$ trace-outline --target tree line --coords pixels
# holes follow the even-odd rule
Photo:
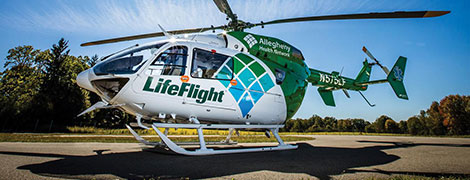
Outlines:
[[[49,49],[41,50],[28,45],[15,47],[9,50],[4,65],[4,71],[0,72],[0,131],[15,132],[49,132],[66,131],[66,126],[90,126],[104,128],[121,128],[127,123],[134,120],[132,116],[116,109],[103,109],[92,112],[80,117],[75,116],[101,99],[98,95],[80,88],[76,83],[76,78],[79,73],[93,66],[99,59],[97,55],[91,57],[85,56],[72,56],[68,47],[68,42],[62,38]],[[450,95],[438,102],[433,102],[429,109],[421,111],[419,115],[414,116],[405,121],[397,122],[385,115],[381,116],[371,123],[362,119],[337,119],[333,117],[327,117],[323,118],[315,115],[307,119],[291,119],[287,121],[282,131],[295,132],[329,132],[333,131],[352,132],[403,133],[417,135],[455,135],[470,134],[470,96]]]
[[[111,128],[116,127],[120,128],[132,118],[128,115],[118,110],[109,109],[101,110],[78,117],[75,116],[101,99],[95,94],[80,88],[76,84],[76,80],[77,74],[89,68],[95,64],[98,59],[97,55],[92,57],[84,56],[72,56],[68,47],[68,42],[62,38],[49,49],[45,50],[36,49],[28,45],[15,47],[9,50],[6,59],[5,57],[4,71],[0,73],[0,125],[1,131],[14,132],[22,131],[37,132],[47,132],[66,131],[65,127],[77,125],[82,126],[91,126]]]
[[[434,101],[427,110],[421,110],[419,114],[411,117],[404,121],[404,120],[397,122],[385,115],[380,116],[372,123],[368,122],[363,119],[337,119],[333,117],[328,117],[322,118],[319,116],[315,115],[307,119],[291,119],[287,121],[282,131],[291,132],[356,132],[379,133],[396,133],[416,135],[470,135],[470,96],[450,95],[445,97],[439,102]]]

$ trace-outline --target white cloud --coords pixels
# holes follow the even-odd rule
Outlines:
[[[0,12],[0,16],[3,20],[2,26],[13,26],[17,28],[36,30],[48,30],[78,33],[88,33],[120,35],[159,31],[157,24],[161,24],[165,28],[169,30],[176,29],[215,26],[226,24],[225,15],[219,12],[212,0],[187,0],[183,1],[163,0],[136,0],[132,1],[122,0],[82,0],[80,1],[40,1],[37,6],[23,5],[14,6],[12,11],[18,13],[6,12]],[[335,1],[329,0],[257,0],[238,1],[229,1],[233,11],[240,19],[254,23],[278,19],[303,16],[358,12],[362,12],[377,8],[384,2],[366,0],[362,1],[348,0]]]
[[[41,7],[25,7],[18,11],[22,13],[5,15],[3,12],[1,17],[8,22],[7,24],[12,25],[18,28],[41,29],[47,29],[60,31],[89,33],[98,32],[114,33],[123,32],[145,32],[157,30],[157,24],[161,24],[168,29],[198,26],[206,26],[212,23],[222,23],[223,17],[217,19],[218,12],[215,7],[207,7],[209,1],[198,3],[186,1],[177,2],[173,1],[112,1],[107,0],[103,1],[85,1],[81,6],[77,6],[73,1],[62,1],[55,3],[55,8]],[[199,15],[195,8],[202,11]]]
[[[122,1],[101,0],[99,1],[83,1],[79,4],[75,1],[59,1],[54,3],[43,3],[44,6],[34,7],[28,6],[18,7],[17,11],[22,13],[0,14],[0,15],[10,26],[12,25],[18,28],[28,28],[32,30],[42,29],[71,32],[92,33],[120,34],[139,33],[158,31],[157,24],[160,24],[167,29],[175,29],[214,26],[221,25],[227,23],[223,14],[219,12],[217,8],[213,2],[208,0],[176,1],[167,0],[157,1],[144,0],[126,1]],[[281,18],[295,17],[305,15],[315,14],[327,12],[329,8],[325,7],[326,1],[312,1],[308,0],[298,1],[267,0],[257,1],[253,0],[251,1],[230,1],[233,10],[242,20],[254,22],[265,21]],[[49,5],[54,4],[53,9]]]

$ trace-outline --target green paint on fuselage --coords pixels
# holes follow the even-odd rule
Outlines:
[[[356,79],[340,76],[338,72],[328,73],[310,68],[305,64],[303,55],[297,48],[279,39],[275,38],[248,33],[244,32],[235,31],[227,33],[242,42],[244,46],[248,48],[248,52],[263,61],[276,76],[276,69],[284,71],[285,75],[284,81],[280,84],[285,98],[287,111],[287,119],[293,117],[300,107],[307,89],[309,82],[313,85],[332,90],[343,89],[358,91],[363,91],[367,89],[367,85],[360,84],[368,81],[370,76],[370,65],[368,65],[367,61],[364,61],[364,66]]]
[[[285,98],[287,111],[287,119],[293,117],[300,107],[304,97],[308,84],[307,79],[310,75],[310,71],[304,61],[302,54],[298,49],[283,41],[275,38],[243,32],[234,31],[227,34],[236,38],[248,48],[249,53],[255,56],[264,62],[275,75],[276,69],[284,71],[285,75],[284,81],[280,85]],[[248,34],[255,38],[258,43],[253,45],[249,48],[250,46],[244,39]]]
[[[336,72],[330,73],[325,72],[313,69],[310,69],[311,73],[307,80],[314,86],[325,87],[329,88],[333,90],[340,89],[345,89],[357,91],[363,91],[367,89],[367,86],[363,86],[358,84],[355,80],[347,77],[341,76]]]

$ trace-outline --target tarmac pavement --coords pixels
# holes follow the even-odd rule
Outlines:
[[[313,135],[317,140],[296,143],[300,146],[297,150],[222,155],[202,156],[196,157],[158,153],[142,150],[142,145],[135,143],[12,143],[8,142],[0,143],[0,179],[53,179],[57,178],[84,179],[178,179],[182,178],[199,179],[329,179],[359,179],[369,177],[384,177],[408,174],[435,177],[442,177],[457,176],[470,177],[470,138],[440,138],[418,137],[375,136]],[[239,146],[258,146],[261,144],[239,144]]]

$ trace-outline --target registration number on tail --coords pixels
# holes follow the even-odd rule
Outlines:
[[[327,74],[321,74],[320,72],[320,80],[318,81],[325,83],[341,86],[343,86],[346,82],[344,78],[339,77]]]

